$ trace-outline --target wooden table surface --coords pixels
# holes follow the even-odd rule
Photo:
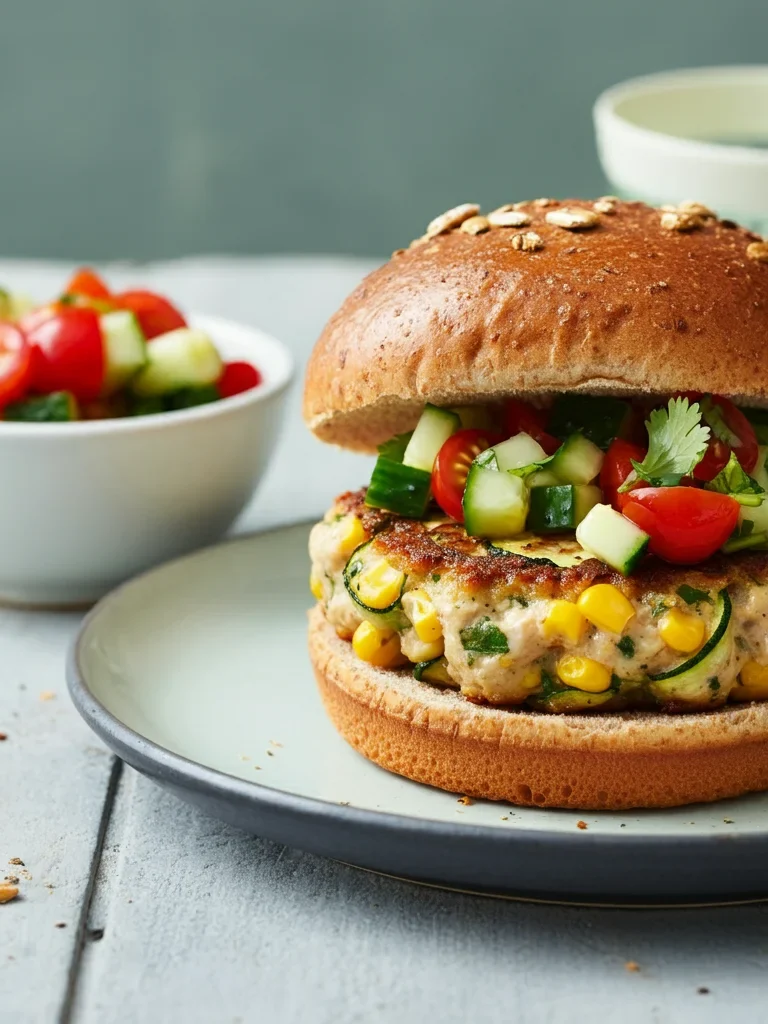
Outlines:
[[[0,1023],[10,1024],[162,1022],[190,1024],[304,1024],[420,1024],[424,1021],[625,1024],[765,1020],[768,906],[672,911],[599,910],[544,906],[442,892],[369,874],[248,836],[192,810],[117,761],[86,728],[69,704],[63,677],[64,652],[79,624],[80,615],[0,610],[0,732],[8,735],[0,744],[0,867],[19,878],[20,898],[0,906]],[[259,325],[288,343],[301,363],[325,319],[368,268],[364,261],[297,257],[265,260],[198,259],[138,268],[110,267],[111,280],[152,285],[185,306]],[[238,530],[319,514],[334,493],[365,481],[367,460],[317,445],[301,427],[297,381],[279,454]],[[44,297],[59,289],[68,267],[0,261],[0,281]]]

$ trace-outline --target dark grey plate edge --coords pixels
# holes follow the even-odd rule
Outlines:
[[[80,647],[90,627],[106,605],[126,587],[173,564],[197,557],[199,550],[133,578],[104,597],[88,612],[69,648],[66,663],[67,685],[74,705],[89,727],[126,763],[212,815],[254,834],[374,871],[423,882],[502,894],[516,894],[544,900],[575,896],[579,901],[606,903],[692,901],[759,899],[768,895],[768,834],[668,836],[607,835],[575,829],[573,835],[514,827],[509,830],[415,818],[331,803],[242,780],[185,758],[140,735],[111,714],[88,689],[80,661]],[[249,541],[264,534],[310,524],[304,520],[230,538],[215,547]]]

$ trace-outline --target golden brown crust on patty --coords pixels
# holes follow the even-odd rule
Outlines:
[[[313,351],[306,378],[303,416],[320,439],[354,449],[372,451],[377,443],[413,426],[425,401],[445,406],[493,399],[512,394],[539,394],[571,390],[661,396],[685,389],[726,394],[756,406],[768,402],[764,338],[768,335],[768,264],[750,257],[746,249],[757,236],[730,223],[706,217],[688,231],[662,226],[663,212],[640,203],[618,202],[588,230],[572,231],[546,220],[563,205],[592,209],[591,200],[565,200],[548,205],[522,204],[532,223],[522,229],[496,228],[474,235],[456,229],[405,250],[367,277],[331,319]],[[544,245],[537,252],[515,248],[511,240],[519,230],[537,232]]]
[[[421,576],[450,573],[462,590],[468,592],[487,588],[513,591],[518,588],[528,596],[549,597],[557,595],[573,598],[595,582],[611,582],[633,600],[646,594],[674,592],[681,583],[709,592],[728,586],[768,582],[768,552],[745,552],[728,555],[719,554],[694,566],[675,566],[652,557],[645,560],[628,579],[618,574],[593,557],[569,569],[533,561],[507,552],[476,557],[484,547],[481,541],[467,537],[463,527],[453,522],[431,527],[425,522],[409,519],[364,505],[365,489],[340,495],[335,507],[359,516],[367,533],[375,535],[375,546],[400,571]]]
[[[636,807],[663,807],[721,799],[768,788],[768,703],[728,707],[715,711],[676,716],[645,712],[617,713],[588,716],[550,716],[528,711],[488,708],[472,704],[453,692],[415,681],[410,673],[379,670],[360,662],[327,622],[320,606],[310,612],[309,648],[324,705],[338,731],[357,751],[384,768],[420,782],[475,797],[546,807],[621,809]]]

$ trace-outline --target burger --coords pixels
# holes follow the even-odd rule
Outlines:
[[[337,731],[361,754],[394,773],[456,793],[525,805],[586,808],[662,807],[719,799],[768,788],[768,243],[696,202],[657,208],[604,196],[596,201],[543,199],[503,206],[485,215],[468,203],[433,219],[425,234],[365,279],[327,324],[309,362],[304,400],[305,422],[321,441],[379,455],[367,487],[341,495],[311,534],[310,655],[323,700]]]

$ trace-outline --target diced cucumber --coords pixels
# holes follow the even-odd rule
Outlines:
[[[404,465],[431,473],[438,452],[447,439],[460,428],[461,421],[456,413],[427,404],[405,450],[402,461]]]
[[[604,458],[603,452],[591,441],[581,434],[577,433],[567,438],[548,463],[548,468],[564,483],[585,484],[589,483],[597,477],[600,472]]]
[[[158,414],[166,411],[165,402],[162,396],[149,396],[145,397],[131,396],[129,406],[129,414],[132,416],[140,416]]]
[[[99,322],[103,341],[105,361],[105,376],[102,392],[102,396],[108,396],[124,387],[147,363],[147,348],[145,338],[135,314],[129,311],[116,311],[100,315]]]
[[[686,702],[698,706],[709,703],[722,703],[727,691],[727,680],[720,681],[719,676],[728,670],[731,662],[733,642],[731,623],[732,604],[727,589],[719,591],[715,607],[712,631],[709,638],[696,654],[672,670],[651,676],[651,690],[660,701]]]
[[[768,471],[765,464],[768,453],[768,446],[761,445],[758,449],[758,459],[755,467],[751,475],[758,485],[764,489],[766,495],[761,503],[755,506],[741,505],[740,524],[747,520],[753,522],[752,534],[757,534],[768,531]]]
[[[631,414],[630,404],[616,397],[579,395],[565,395],[556,399],[551,412],[548,429],[554,436],[564,440],[577,431],[605,451],[614,439],[623,435],[626,430]]]
[[[139,396],[162,395],[182,389],[216,383],[221,375],[223,368],[222,360],[211,338],[202,330],[185,327],[171,331],[152,340],[147,347],[147,363],[131,382],[131,389]]]
[[[576,529],[576,539],[582,547],[626,577],[631,574],[647,551],[650,539],[647,534],[609,505],[596,504],[589,512]]]
[[[167,411],[181,410],[196,407],[200,405],[207,404],[220,400],[220,395],[215,383],[198,387],[185,388],[164,397],[164,406]]]
[[[450,411],[459,417],[461,428],[466,429],[472,428],[486,430],[491,430],[494,426],[494,420],[491,411],[488,406],[482,405],[470,405],[466,406],[454,407]]]
[[[380,455],[375,465],[365,499],[367,505],[388,510],[409,518],[422,518],[428,505],[430,493],[431,474],[423,470],[414,468]]]
[[[527,524],[528,528],[537,533],[545,533],[576,529],[593,507],[601,501],[602,494],[599,487],[592,485],[562,485],[538,487],[531,492],[530,507]]]
[[[537,464],[548,457],[539,443],[527,433],[522,432],[493,447],[496,457],[498,467],[500,471],[514,471]]]
[[[490,539],[513,537],[523,531],[528,510],[529,492],[521,477],[483,467],[473,463],[469,472],[463,502],[466,532],[471,536],[482,536]]]
[[[70,392],[60,391],[10,404],[4,409],[4,419],[11,421],[32,422],[61,422],[79,420],[79,412],[76,400]]]
[[[530,488],[534,488],[552,486],[559,484],[560,482],[557,476],[548,468],[540,469],[533,473],[527,479],[527,483]]]

